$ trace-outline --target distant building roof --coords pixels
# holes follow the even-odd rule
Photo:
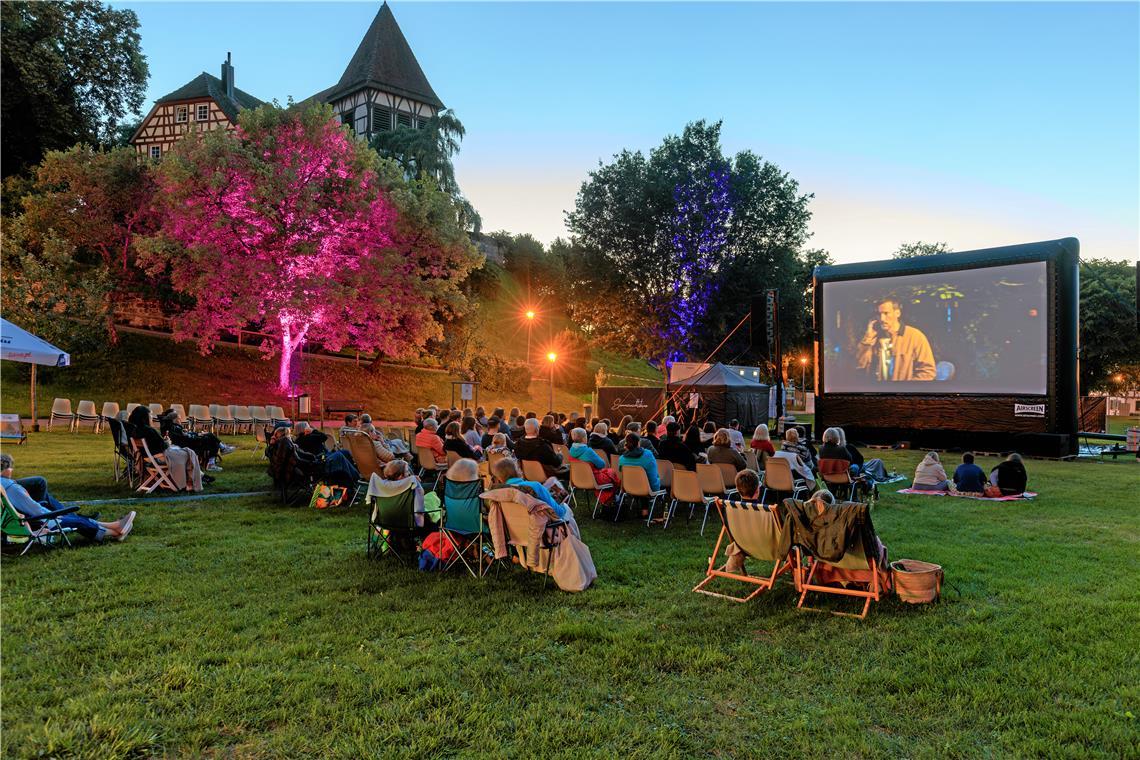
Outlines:
[[[156,104],[168,102],[208,97],[215,101],[230,120],[236,122],[238,112],[245,108],[255,108],[263,104],[261,100],[235,87],[233,99],[227,95],[222,80],[203,71],[199,76],[172,92],[156,100]]]
[[[338,83],[313,98],[327,102],[331,101],[367,86],[401,95],[442,109],[444,106],[432,88],[397,23],[386,1],[377,14]]]

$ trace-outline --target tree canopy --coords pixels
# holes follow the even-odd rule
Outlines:
[[[1082,259],[1080,267],[1080,378],[1081,392],[1119,390],[1121,382],[1113,378],[1118,375],[1131,385],[1131,379],[1140,375],[1140,332],[1137,328],[1136,305],[1136,266],[1128,262],[1103,259]]]
[[[25,2],[16,0],[2,3],[3,44],[0,53],[4,93],[0,105],[0,141],[4,176],[18,173],[38,163],[48,151],[68,148],[78,143],[113,145],[119,123],[128,114],[137,113],[142,106],[149,69],[140,48],[139,23],[134,10],[116,10],[105,4],[88,0],[65,2]]]
[[[457,286],[479,260],[455,221],[448,197],[418,181],[407,183],[399,170],[337,125],[329,106],[316,105],[285,110],[268,105],[241,114],[235,135],[219,130],[187,136],[163,160],[157,174],[163,222],[160,233],[147,243],[147,262],[152,270],[167,271],[176,289],[192,297],[193,304],[176,323],[176,334],[194,339],[207,351],[222,333],[256,325],[274,338],[271,349],[280,353],[278,387],[289,387],[293,353],[310,339],[336,351],[347,345],[392,356],[405,356],[443,333],[436,315],[463,308],[463,297]]]
[[[797,182],[776,166],[747,150],[726,158],[720,144],[720,123],[697,122],[687,125],[682,134],[669,136],[647,156],[639,151],[623,151],[591,173],[578,192],[575,208],[566,214],[571,241],[558,247],[567,262],[571,314],[600,345],[661,361],[704,357],[749,311],[751,297],[767,287],[780,287],[785,341],[804,341],[808,304],[805,294],[813,264],[828,260],[823,252],[804,253],[811,195],[801,193]],[[747,350],[748,331],[743,329],[725,351]]]
[[[917,241],[913,242],[903,242],[899,247],[891,256],[895,259],[905,259],[953,252],[953,250],[946,242],[935,242],[931,243],[922,241]]]

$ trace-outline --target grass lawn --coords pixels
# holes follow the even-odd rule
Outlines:
[[[457,574],[439,578],[364,558],[365,509],[329,513],[283,508],[267,497],[139,505],[135,532],[127,542],[2,559],[2,754],[7,757],[135,757],[156,755],[226,757],[512,756],[927,757],[958,756],[1136,757],[1140,750],[1139,579],[1140,575],[1140,467],[1134,462],[1029,462],[1030,487],[1042,495],[1033,502],[996,503],[897,495],[889,485],[873,518],[892,555],[940,562],[954,586],[941,604],[916,608],[890,600],[875,606],[865,622],[797,610],[788,584],[745,606],[692,594],[716,535],[681,521],[667,530],[592,521],[584,507],[578,517],[600,574],[595,587],[577,596],[542,587],[541,578],[511,569],[481,581]],[[110,453],[103,437],[54,433],[11,448],[19,475],[44,474],[62,499],[103,498],[126,490],[110,484]],[[228,456],[215,490],[246,491],[266,484],[262,462],[247,448]],[[887,466],[911,473],[920,453],[891,452]],[[115,518],[126,508],[101,504],[103,515]]]

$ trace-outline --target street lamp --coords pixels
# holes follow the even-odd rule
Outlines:
[[[806,357],[801,357],[800,360],[802,370],[801,375],[801,387],[804,394],[804,403],[806,409],[806,368],[808,360]]]
[[[531,330],[534,319],[536,315],[535,311],[533,309],[529,309],[524,313],[527,321],[527,328],[528,340],[527,347],[526,362],[529,363],[531,359]]]
[[[554,410],[554,368],[557,355],[555,352],[549,352],[547,355],[550,365],[550,390],[549,409]]]

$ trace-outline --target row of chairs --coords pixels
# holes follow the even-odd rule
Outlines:
[[[813,592],[863,600],[863,608],[859,614],[839,612],[834,613],[865,619],[872,602],[879,601],[885,589],[881,577],[883,570],[876,559],[867,557],[861,539],[854,541],[838,562],[828,562],[811,555],[802,547],[794,545],[789,553],[780,553],[780,539],[783,527],[777,512],[767,506],[717,499],[715,503],[722,522],[722,527],[707,566],[706,575],[692,590],[698,593],[738,602],[746,602],[773,588],[782,575],[791,574],[798,597],[797,608],[815,609],[803,606],[808,593]],[[727,569],[727,565],[718,566],[722,551],[731,541],[746,559],[773,564],[770,574],[747,574]],[[713,591],[708,587],[717,579],[745,584],[752,591],[744,596]],[[843,583],[833,584],[818,581],[817,575],[831,570],[842,574]],[[865,508],[862,504],[848,502],[838,505],[839,510]]]
[[[188,413],[183,404],[172,404],[168,407],[175,411],[180,423],[188,424],[191,429],[227,433],[250,432],[256,425],[271,425],[289,420],[281,406],[210,405],[190,404]],[[127,417],[140,403],[128,403],[123,411],[117,402],[104,402],[101,410],[97,412],[95,402],[81,399],[73,411],[70,399],[56,398],[53,402],[48,428],[49,432],[56,423],[67,423],[69,430],[75,432],[85,423],[91,423],[93,432],[101,432],[110,418],[118,418],[124,413]],[[158,403],[146,404],[155,417],[167,410],[165,406]]]

